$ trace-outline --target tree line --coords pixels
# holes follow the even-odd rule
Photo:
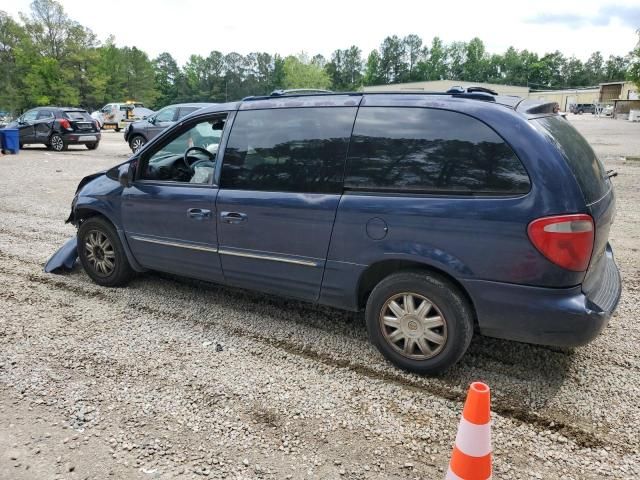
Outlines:
[[[276,53],[255,52],[244,55],[213,50],[208,56],[192,55],[182,67],[168,51],[152,58],[137,47],[118,47],[113,36],[101,43],[92,31],[70,18],[56,0],[33,0],[28,13],[21,13],[18,21],[0,10],[0,110],[19,112],[37,105],[69,105],[93,109],[110,102],[135,99],[152,108],[159,108],[167,104],[192,101],[222,102],[235,100],[251,95],[263,95],[280,88],[315,88],[342,91],[359,89],[363,86],[431,80],[454,79],[463,82],[484,82],[525,86],[535,89],[547,89],[590,86],[603,82],[630,79],[640,83],[640,44],[626,56],[611,55],[606,59],[596,51],[584,62],[574,56],[568,58],[559,51],[540,56],[536,53],[511,47],[501,54],[490,54],[480,38],[446,44],[438,36],[426,44],[419,35],[387,36],[378,48],[364,57],[361,48],[354,46],[334,51],[329,58],[303,54],[284,57]]]

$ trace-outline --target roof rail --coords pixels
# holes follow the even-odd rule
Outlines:
[[[327,93],[334,93],[333,91],[324,89],[302,88],[299,89],[275,90],[269,95],[272,96],[299,95],[303,94],[322,93],[326,94]]]
[[[445,93],[460,97],[469,98],[488,101],[495,101],[494,95],[495,97],[499,94],[491,89],[479,86],[472,86],[466,87],[458,86],[454,86],[445,92]]]

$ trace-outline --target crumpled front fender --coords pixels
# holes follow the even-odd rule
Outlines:
[[[61,273],[72,270],[78,256],[77,249],[77,238],[75,235],[64,243],[65,244],[52,255],[45,265],[44,270],[47,273]]]

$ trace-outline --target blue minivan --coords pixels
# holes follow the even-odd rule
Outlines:
[[[557,105],[495,95],[475,89],[460,89],[445,93],[366,93],[276,94],[208,107],[189,115],[145,145],[125,163],[80,181],[68,221],[78,227],[77,235],[48,262],[47,271],[72,266],[77,254],[86,273],[98,284],[111,287],[123,285],[137,272],[155,270],[275,294],[354,311],[364,310],[370,339],[384,356],[400,368],[434,375],[457,363],[470,344],[473,333],[545,345],[568,347],[586,344],[601,332],[618,303],[622,285],[608,239],[616,208],[610,176],[583,137],[557,111]]]

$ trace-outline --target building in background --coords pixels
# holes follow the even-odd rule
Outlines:
[[[636,86],[630,82],[613,82],[603,83],[597,86],[554,90],[532,90],[528,87],[498,84],[452,80],[437,80],[396,84],[369,86],[362,87],[364,92],[443,92],[455,86],[479,86],[493,90],[502,95],[509,95],[541,100],[558,103],[561,111],[569,111],[571,105],[584,104],[592,104],[615,105],[614,113],[628,113],[629,107],[635,108],[636,103],[640,104],[639,94]]]
[[[456,80],[439,80],[435,81],[426,81],[396,84],[369,86],[362,87],[364,92],[380,92],[384,91],[407,92],[443,92],[455,86],[478,86],[490,89],[495,91],[502,95],[510,95],[514,96],[527,97],[529,93],[529,88],[520,86],[475,82],[468,82]]]

